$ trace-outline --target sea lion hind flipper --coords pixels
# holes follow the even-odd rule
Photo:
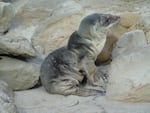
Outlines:
[[[76,93],[76,95],[81,96],[86,96],[84,97],[88,96],[92,96],[99,95],[104,96],[106,93],[106,91],[98,90],[93,89],[89,89],[82,87],[78,87]]]
[[[88,96],[101,95],[105,95],[105,91],[97,90],[93,89],[89,89],[79,86],[79,82],[75,81],[74,81],[71,79],[66,79],[64,80],[54,81],[49,84],[50,87],[47,89],[48,92],[54,94],[59,94],[67,96],[68,95],[73,95],[84,96],[84,97]]]

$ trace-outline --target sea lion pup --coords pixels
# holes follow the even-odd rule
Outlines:
[[[117,21],[119,17],[117,16],[112,15],[108,14],[102,14],[94,13],[82,19],[78,30],[73,33],[72,34],[69,39],[67,46],[65,46],[54,51],[48,55],[41,66],[41,76],[40,74],[41,81],[47,92],[55,94],[70,95],[88,96],[92,95],[99,94],[105,95],[105,91],[93,89],[89,89],[85,87],[84,86],[88,83],[92,84],[90,85],[94,85],[94,83],[98,78],[95,74],[91,75],[91,73],[94,73],[96,67],[94,67],[94,62],[99,52],[99,51],[96,47],[96,42],[97,44],[100,39],[100,37],[98,33],[99,32],[111,24]]]

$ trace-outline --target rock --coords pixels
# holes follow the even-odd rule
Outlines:
[[[146,31],[146,36],[148,44],[150,44],[150,31],[148,31],[147,33]]]
[[[0,9],[1,10],[0,13],[1,11],[0,20],[0,35],[3,35],[4,34],[9,30],[12,23],[12,20],[15,15],[15,11],[12,5],[8,3],[1,3],[0,5],[1,5],[4,7]]]
[[[150,19],[149,21],[150,15],[143,15],[140,19],[138,23],[137,22],[137,27],[141,28],[140,27],[142,28],[140,29],[146,30],[150,30]]]
[[[124,12],[120,14],[120,22],[119,23],[114,25],[110,27],[111,32],[115,33],[115,34],[119,39],[121,35],[125,33],[136,29],[133,27],[137,24],[140,18],[140,16],[138,14],[130,12]]]
[[[125,33],[119,40],[116,45],[116,46],[113,51],[113,60],[110,66],[109,73],[108,71],[109,77],[109,83],[107,87],[107,98],[112,99],[126,101],[139,102],[137,101],[144,102],[150,102],[150,96],[149,98],[150,92],[150,78],[149,74],[150,70],[150,59],[149,61],[150,55],[150,46],[147,45],[144,35],[143,31],[139,30],[138,30],[127,33]]]
[[[116,44],[115,48],[113,49],[112,56],[114,58],[119,55],[120,55],[126,51],[128,50],[132,50],[132,48],[146,46],[147,44],[147,42],[143,31],[141,30],[137,30],[129,32],[123,34],[120,38]]]
[[[10,36],[8,35],[4,36],[0,36],[0,54],[6,54],[10,55],[8,54],[15,56],[21,56],[27,58],[31,58],[36,56],[35,50],[34,49],[31,44],[27,39],[23,37],[18,37],[20,36],[16,37],[15,35]]]
[[[66,16],[68,16],[76,13],[82,10],[82,9],[81,5],[72,0],[71,1],[67,1],[63,3],[58,5],[57,7],[53,9],[51,16],[52,19],[56,19],[54,20],[57,21],[65,17]]]
[[[13,35],[13,36],[18,37],[23,37],[29,40],[30,43],[31,41],[31,39],[38,29],[38,28],[42,23],[43,21],[49,17],[50,13],[50,10],[52,9],[46,9],[42,8],[44,9],[37,8],[31,7],[33,8],[27,8],[27,5],[25,8],[25,6],[28,2],[28,0],[24,0],[26,1],[17,1],[12,5],[15,7],[16,13],[15,17],[13,18],[11,28],[9,32],[7,34],[9,37]]]
[[[49,112],[57,113],[61,113],[59,112],[66,113],[106,113],[104,109],[99,102],[95,103],[95,102],[96,101],[91,99],[95,97],[93,97],[81,98],[83,97],[76,96],[70,95],[72,96],[53,95],[49,94],[45,91],[44,92],[44,88],[38,88],[36,89],[24,91],[15,92],[16,96],[15,98],[19,113],[51,113]],[[27,102],[30,100],[32,100],[31,102]]]
[[[53,10],[50,17],[44,23],[45,26],[42,26],[41,28],[42,30],[34,35],[33,39],[32,40],[33,44],[36,49],[42,53],[46,54],[46,55],[50,52],[66,44],[68,39],[73,32],[77,29],[78,29],[79,24],[83,14],[81,6],[73,1],[67,1],[62,4],[60,4],[55,8]]]
[[[13,5],[15,6],[18,13],[16,15],[14,21],[15,26],[19,25],[24,27],[39,26],[44,26],[46,24],[47,26],[47,19],[48,21],[50,20],[55,22],[59,20],[56,19],[60,17],[65,14],[74,12],[78,7],[77,8],[75,7],[76,5],[75,2],[67,0],[57,0],[53,1],[45,0],[38,0],[40,1],[34,0],[26,0],[26,2],[17,2],[14,4]],[[74,3],[75,5],[74,7],[69,7],[70,5],[73,6]],[[67,8],[68,7],[71,9],[69,11]],[[55,13],[59,13],[60,14],[55,14]],[[20,7],[17,6],[19,5]],[[80,10],[79,8],[78,10]]]
[[[0,64],[0,79],[1,79],[7,82],[10,87],[14,90],[23,90],[28,89],[33,87],[38,83],[39,77],[39,73],[40,67],[38,65],[32,64],[19,60],[11,58],[5,57],[1,57]]]
[[[15,91],[15,102],[18,108],[18,112],[21,113],[149,113],[150,109],[150,103],[134,103],[120,102],[109,100],[106,99],[105,96],[99,96],[99,95],[87,97],[73,96],[75,95],[66,96],[49,94],[43,89],[45,88],[39,88],[23,91]]]
[[[74,7],[76,6],[75,2],[71,1],[65,1],[65,2],[62,0],[48,1],[50,0],[40,0],[38,1],[34,0],[30,0],[24,3],[17,2],[13,4],[16,7],[17,13],[13,20],[12,28],[9,33],[9,35],[16,35],[19,37],[24,37],[30,41],[32,37],[39,37],[36,35],[40,34],[37,32],[42,32],[45,27],[46,30],[45,26],[46,26],[46,28],[49,23],[49,20],[51,24],[54,23],[63,17],[62,15],[66,16],[66,14],[70,15],[76,11],[76,12],[80,10],[80,8],[78,7]],[[46,34],[48,35],[44,35],[47,37],[51,36],[51,34]],[[44,40],[44,36],[43,38],[40,40]],[[50,41],[46,39],[47,40],[46,43]],[[69,8],[67,12],[67,10],[68,6],[70,9]],[[60,9],[63,8],[64,8],[64,10]],[[59,15],[55,14],[58,13],[59,13]],[[45,43],[44,46],[46,45],[47,46]],[[71,8],[70,6],[71,4]],[[19,6],[21,7],[18,7]],[[37,49],[37,46],[36,47]]]
[[[77,29],[76,27],[79,21],[80,17],[81,16],[76,15],[75,17],[75,15],[73,16],[67,17],[54,24],[48,23],[47,22],[47,26],[37,34],[36,35],[32,40],[34,46],[38,51],[47,55],[50,51],[51,52],[57,48],[58,48],[66,44],[68,39],[69,39],[70,35]],[[67,20],[67,24],[66,22]]]
[[[149,45],[150,43],[150,15],[143,15],[140,19],[138,23],[137,23],[135,27],[138,29],[142,29],[144,32],[146,36],[146,38],[148,42]]]
[[[124,12],[120,14],[120,19],[121,17],[120,24],[120,25],[126,28],[129,28],[136,24],[139,20],[140,16],[138,14],[130,12]]]
[[[150,59],[149,61],[150,55],[150,46],[146,46],[148,47],[143,47],[132,49],[132,51],[129,51],[123,54],[123,53],[112,61],[111,66],[109,72],[109,83],[107,89],[107,97],[111,99],[127,101],[138,102],[138,101],[143,102],[150,102],[150,75],[149,77],[150,69]]]
[[[23,27],[19,25],[20,23],[19,17],[16,15],[15,17],[15,12],[16,12],[14,8],[12,7],[15,6],[9,3],[0,3],[0,18],[1,16],[0,23],[0,32],[2,36],[0,36],[0,54],[5,54],[10,55],[10,54],[14,56],[19,56],[27,58],[35,57],[36,56],[35,51],[32,46],[30,39],[30,37],[34,34],[35,28],[34,26],[28,27],[29,28],[25,27],[27,26]]]
[[[16,113],[16,107],[14,103],[14,93],[12,91],[4,81],[0,80],[0,113]]]

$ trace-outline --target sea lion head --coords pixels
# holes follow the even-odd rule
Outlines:
[[[104,32],[104,30],[108,29],[110,26],[118,22],[119,22],[120,18],[119,16],[108,14],[96,13],[92,13],[94,14],[91,14],[87,16],[82,19],[79,27],[78,32],[81,37],[83,36],[84,37],[98,37],[96,36],[100,33],[98,32]]]

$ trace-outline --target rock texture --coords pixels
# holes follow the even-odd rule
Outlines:
[[[61,4],[56,5],[56,7],[52,10],[51,14],[43,24],[40,29],[42,28],[42,30],[35,35],[34,36],[32,40],[35,48],[42,53],[47,55],[50,51],[51,52],[57,48],[58,48],[66,44],[68,39],[73,32],[78,29],[78,26],[80,22],[82,16],[83,11],[81,5],[71,0],[72,1],[67,1]]]
[[[38,88],[36,89],[24,91],[15,92],[16,98],[15,96],[15,100],[18,110],[19,113],[61,113],[59,112],[64,113],[149,113],[150,109],[150,103],[130,103],[126,102],[126,103],[108,100],[105,97],[99,96],[82,97],[70,95],[71,96],[67,96],[55,95],[49,94],[45,92],[44,88]]]
[[[34,49],[31,44],[26,38],[22,37],[16,37],[12,35],[13,36],[9,36],[5,35],[7,36],[0,36],[0,54],[3,54],[15,56],[21,56],[25,58],[31,58],[36,56],[35,50]]]
[[[7,32],[9,29],[12,23],[12,20],[15,15],[15,13],[14,9],[12,5],[8,3],[2,3],[4,2],[0,3],[0,35],[6,34],[4,33]]]
[[[149,45],[150,43],[150,21],[149,17],[150,19],[150,14],[146,14],[146,15],[141,16],[140,20],[138,22],[135,27],[138,29],[139,29],[143,30],[146,36],[146,38],[148,42]]]
[[[125,12],[120,14],[121,20],[120,21],[120,25],[126,28],[129,28],[136,24],[139,20],[139,18],[140,18],[138,14],[130,12]]]
[[[14,90],[23,90],[28,89],[32,87],[38,83],[39,77],[39,67],[36,65],[31,64],[23,61],[11,58],[5,57],[1,57],[0,62],[0,79],[1,79],[7,82],[10,87]]]
[[[147,42],[143,31],[141,30],[136,30],[134,31],[128,32],[122,35],[118,41],[114,49],[113,48],[112,57],[115,58],[117,56],[122,54],[126,52],[124,51],[128,51],[131,50],[136,47],[140,47],[148,45],[147,44]]]
[[[4,81],[0,80],[0,113],[18,113],[16,111],[16,107],[14,103],[14,93],[12,91]]]
[[[109,74],[109,83],[107,89],[107,97],[111,99],[121,100],[126,101],[131,101],[135,102],[142,101],[150,102],[150,96],[149,98],[150,92],[150,78],[149,74],[150,68],[150,59],[149,61],[150,55],[150,46],[147,45],[145,39],[143,31],[137,30],[125,34],[120,38],[116,45],[116,47],[113,52],[115,52],[113,54],[117,56],[113,56],[113,60],[110,67]],[[118,52],[119,54],[116,53]]]
[[[110,31],[114,33],[115,33],[115,34],[119,39],[121,35],[134,29],[136,29],[134,27],[138,22],[140,18],[140,16],[138,14],[130,12],[124,12],[120,14],[119,13],[120,18],[120,22],[110,28]]]

